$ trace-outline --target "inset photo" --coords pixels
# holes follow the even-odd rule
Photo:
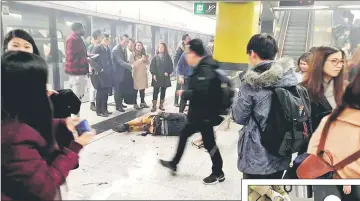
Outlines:
[[[245,201],[360,201],[360,180],[287,180],[262,180],[258,179],[254,180],[244,179],[242,182],[242,200]]]
[[[248,201],[360,201],[360,185],[297,185],[252,185],[248,187]]]

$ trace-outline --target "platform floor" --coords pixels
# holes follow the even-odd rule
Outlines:
[[[168,171],[159,165],[158,159],[171,159],[177,146],[178,137],[141,136],[136,133],[127,134],[114,132],[110,129],[120,123],[124,123],[142,115],[150,113],[150,109],[134,110],[130,105],[123,114],[115,110],[113,97],[109,97],[109,111],[114,112],[111,116],[105,118],[96,116],[95,112],[90,111],[89,103],[83,103],[80,114],[82,118],[86,118],[89,122],[98,132],[94,140],[80,152],[80,167],[72,171],[67,179],[68,192],[67,199],[72,200],[109,200],[132,199],[146,199],[157,200],[162,199],[185,200],[241,200],[241,185],[242,173],[237,170],[237,145],[239,125],[231,123],[230,129],[226,130],[226,123],[217,130],[217,143],[223,158],[226,178],[225,182],[214,185],[204,185],[201,180],[211,173],[211,160],[205,149],[196,149],[189,143],[201,134],[196,134],[189,140],[183,157],[178,167],[179,174],[175,177],[170,175]],[[175,90],[175,82],[172,87],[168,89],[165,103],[166,111],[171,112],[177,112],[178,108],[173,106]],[[146,99],[147,104],[151,105],[152,89],[148,89]],[[299,199],[293,198],[293,201],[311,201],[308,199]]]
[[[116,111],[109,118],[97,117],[95,112],[89,110],[89,103],[83,103],[80,114],[82,118],[87,118],[92,126],[98,130],[98,134],[93,142],[84,148],[80,154],[80,168],[71,172],[67,180],[68,190],[68,199],[103,200],[132,199],[184,199],[188,200],[201,199],[215,200],[213,199],[241,200],[241,181],[242,175],[237,169],[237,155],[236,150],[239,125],[232,125],[230,133],[221,128],[217,132],[217,142],[224,160],[224,171],[226,175],[226,181],[216,185],[207,186],[202,183],[202,179],[211,173],[211,161],[207,152],[203,149],[197,149],[192,146],[189,141],[182,160],[179,165],[179,174],[175,177],[170,175],[168,171],[159,165],[158,159],[171,159],[177,146],[178,137],[166,137],[140,136],[134,133],[130,134],[116,133],[111,130],[112,126],[122,122],[126,122],[136,117],[150,112],[150,108],[137,111],[129,107],[124,115]],[[167,111],[176,112],[178,108],[173,107],[175,88],[175,83],[174,87],[167,89],[166,104]],[[115,108],[110,97],[109,102],[109,110],[113,112]],[[146,97],[146,101],[150,106],[151,95]],[[195,134],[191,139],[197,138],[201,134]]]

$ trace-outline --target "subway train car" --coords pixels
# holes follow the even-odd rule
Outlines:
[[[93,31],[99,29],[110,34],[111,38],[111,46],[114,47],[118,42],[118,37],[122,34],[127,34],[132,38],[143,42],[145,48],[150,57],[155,53],[155,49],[159,41],[164,41],[167,45],[171,56],[174,56],[176,49],[180,42],[183,34],[188,34],[193,38],[201,38],[206,45],[214,35],[216,19],[204,16],[194,16],[192,11],[181,8],[177,5],[169,5],[169,2],[148,2],[114,1],[66,1],[62,2],[46,1],[2,1],[2,21],[1,25],[2,37],[11,30],[16,29],[23,29],[30,33],[34,38],[43,58],[48,62],[49,70],[49,83],[53,85],[54,89],[68,88],[68,76],[64,73],[65,57],[65,42],[71,31],[70,25],[74,22],[80,22],[84,24],[86,33],[84,40],[90,36]],[[177,13],[180,16],[169,17]]]

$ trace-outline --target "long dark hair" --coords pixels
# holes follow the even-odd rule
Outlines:
[[[9,42],[14,38],[20,38],[28,42],[32,45],[33,49],[33,54],[40,56],[40,53],[36,45],[34,40],[31,35],[27,32],[21,29],[15,29],[6,34],[5,39],[4,37],[3,49],[3,53],[7,52],[7,47]]]
[[[322,134],[324,136],[326,136],[329,130],[331,125],[344,110],[349,107],[355,109],[360,110],[360,71],[358,68],[357,71],[354,77],[350,83],[347,87],[344,93],[341,104],[335,109],[329,117],[326,123],[325,124]]]
[[[159,43],[156,50],[156,54],[159,54],[159,46],[162,45],[164,46],[164,55],[168,55],[168,49],[165,43],[166,42],[159,42]]]
[[[305,79],[304,84],[308,90],[310,96],[313,101],[317,101],[321,99],[324,95],[324,84],[323,86],[324,79],[324,75],[323,70],[325,63],[330,55],[338,52],[342,52],[342,58],[345,59],[345,53],[341,50],[334,47],[323,46],[317,48],[311,62],[309,66],[309,76],[306,76]],[[334,95],[337,105],[340,105],[342,96],[344,91],[344,66],[341,71],[337,77],[333,78],[334,82]]]
[[[1,109],[1,113],[2,123],[14,120],[27,124],[40,133],[47,143],[49,147],[53,146],[55,142],[52,133],[52,113],[51,104],[47,95],[46,85],[48,73],[46,62],[39,56],[30,53],[18,51],[9,51],[4,54],[1,59],[1,96],[2,100]]]
[[[307,52],[303,54],[299,57],[299,58],[297,62],[297,65],[296,72],[300,72],[301,71],[300,66],[300,62],[303,61],[307,63],[309,67],[310,61],[311,63],[311,59],[312,53],[311,52]]]
[[[140,41],[138,41],[134,43],[134,48],[136,51],[136,46],[137,44],[141,44],[142,46],[142,48],[140,52],[141,56],[146,55],[146,53],[143,43]]]

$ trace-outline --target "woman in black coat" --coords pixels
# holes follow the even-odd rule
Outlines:
[[[166,90],[167,87],[171,87],[170,75],[173,71],[173,63],[171,57],[169,56],[167,47],[165,43],[164,42],[160,42],[156,51],[156,54],[152,60],[150,66],[150,71],[152,75],[152,86],[154,87],[153,94],[153,106],[151,112],[155,112],[156,110],[158,95],[160,91],[160,104],[159,109],[163,111],[165,110],[164,107],[164,102]]]
[[[111,89],[113,85],[112,76],[112,65],[111,52],[109,46],[110,40],[109,35],[104,33],[101,37],[101,44],[94,47],[91,53],[94,55],[91,59],[91,65],[94,69],[94,81],[93,86],[97,89],[96,102],[96,112],[98,116],[107,117],[112,113],[108,111],[107,106],[108,94]]]

